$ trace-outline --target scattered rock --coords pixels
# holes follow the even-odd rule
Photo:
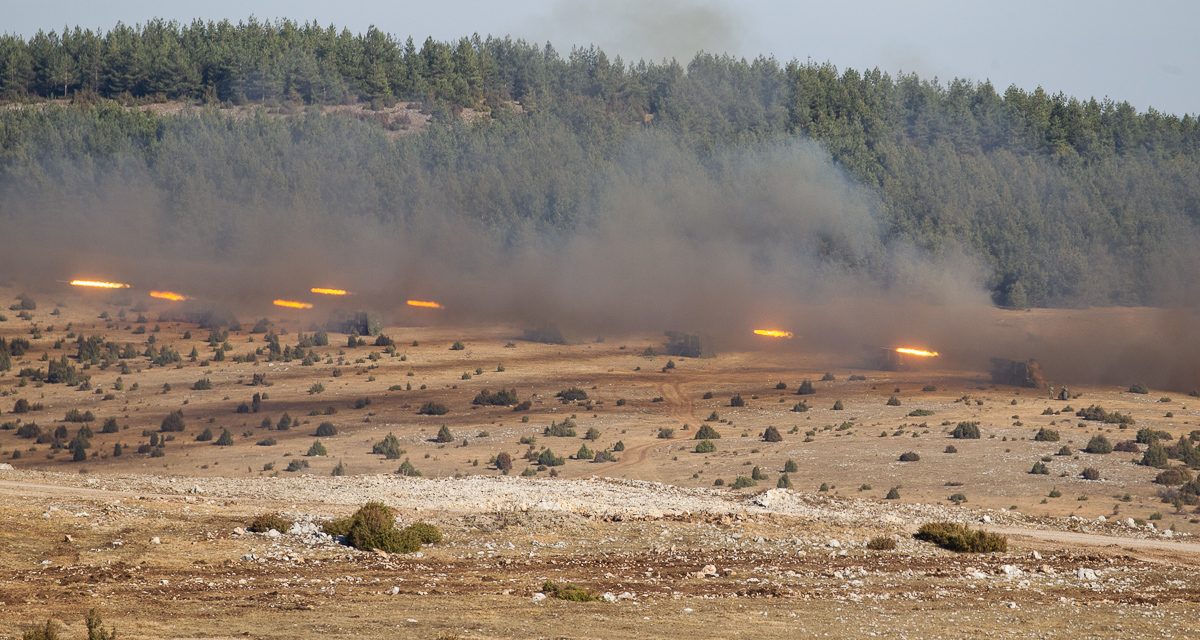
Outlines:
[[[533,593],[532,599],[532,603],[537,604],[541,603],[547,598],[546,594],[541,592]]]
[[[162,544],[161,543],[161,539],[157,536],[150,538],[150,543],[156,545]]]
[[[1093,581],[1098,578],[1098,573],[1093,569],[1080,567],[1077,570],[1076,574],[1078,579]]]

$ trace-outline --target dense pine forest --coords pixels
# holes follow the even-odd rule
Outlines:
[[[654,143],[656,161],[681,155],[715,173],[731,176],[729,149],[753,151],[804,139],[817,141],[841,169],[873,195],[882,243],[909,243],[931,254],[958,248],[977,256],[989,271],[985,285],[1003,306],[1176,303],[1174,283],[1194,278],[1200,223],[1200,125],[1196,117],[1137,110],[1126,102],[1087,99],[960,80],[939,80],[761,58],[750,60],[701,53],[689,61],[626,61],[590,47],[564,52],[510,38],[466,38],[453,42],[403,40],[374,29],[358,34],[317,24],[250,22],[158,22],[97,32],[80,28],[0,38],[0,219],[6,234],[28,217],[33,203],[61,202],[118,181],[157,191],[170,227],[191,224],[217,255],[237,236],[237,217],[267,207],[318,209],[351,223],[358,215],[401,224],[415,212],[432,210],[491,229],[503,240],[518,228],[563,235],[597,215],[598,180],[637,165],[629,156]],[[359,103],[383,110],[399,102],[414,102],[433,119],[416,134],[396,135],[368,119],[338,115],[325,106]],[[167,100],[199,106],[180,115],[160,115],[136,107]],[[230,117],[221,106],[260,105],[246,117]]]

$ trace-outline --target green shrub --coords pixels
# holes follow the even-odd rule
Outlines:
[[[775,426],[769,426],[763,431],[762,437],[763,441],[774,443],[783,441],[782,435]]]
[[[596,594],[582,587],[566,583],[558,583],[548,580],[543,583],[541,588],[542,592],[552,598],[574,602],[592,602],[601,599]]]
[[[926,417],[934,415],[935,411],[924,409],[915,409],[908,414],[909,417]]]
[[[784,473],[785,474],[781,474],[777,482],[777,488],[792,489],[792,483],[788,474]]]
[[[1142,465],[1161,469],[1165,469],[1168,465],[1168,457],[1166,449],[1160,443],[1156,442],[1149,446],[1143,455],[1141,462]]]
[[[981,439],[981,434],[978,422],[972,421],[964,421],[958,423],[954,430],[952,431],[951,436],[956,439]]]
[[[418,414],[423,415],[429,415],[438,416],[447,414],[449,410],[446,405],[433,401],[427,401],[418,409]]]
[[[346,542],[351,546],[363,550],[378,550],[390,553],[411,553],[420,549],[422,541],[418,534],[409,528],[401,530],[395,527],[395,514],[392,509],[379,502],[369,502],[350,517],[348,523],[337,525],[335,529],[345,529]]]
[[[1090,480],[1092,481],[1099,480],[1101,477],[1100,472],[1096,469],[1092,467],[1084,468],[1081,473],[1081,477],[1086,480]]]
[[[904,453],[899,456],[899,461],[904,462],[913,462],[921,460],[919,454],[915,452],[910,451]]]
[[[213,440],[214,434],[211,428],[206,427],[202,432],[195,437],[195,440],[199,442],[205,442]]]
[[[1143,384],[1139,383],[1135,383],[1129,387],[1128,392],[1136,394],[1149,394],[1149,389]]]
[[[734,489],[741,489],[751,487],[756,485],[756,483],[752,478],[742,475],[738,475],[731,486]]]
[[[831,409],[835,411],[840,411],[844,410],[844,405],[841,399],[836,400]]]
[[[423,474],[406,458],[401,464],[396,473],[399,475],[407,477],[419,477]]]
[[[662,439],[672,439],[674,436],[675,429],[667,427],[663,427],[658,430],[657,434],[657,438]]]
[[[1103,435],[1097,434],[1090,439],[1083,451],[1092,454],[1107,454],[1113,452],[1113,446],[1109,440]]]
[[[384,439],[374,444],[372,448],[372,453],[377,454],[384,455],[386,459],[399,459],[403,453],[403,449],[401,448],[399,439],[393,433],[389,433]]]
[[[707,424],[702,424],[693,438],[697,440],[709,440],[720,439],[721,435],[711,426]]]
[[[1060,433],[1056,430],[1045,428],[1040,428],[1034,436],[1032,440],[1042,442],[1058,442],[1060,439]]]
[[[716,451],[716,445],[710,440],[702,440],[696,444],[694,451],[697,453],[711,453]]]
[[[813,385],[811,381],[806,379],[798,386],[796,393],[798,395],[810,395],[815,394],[815,390]]]
[[[312,443],[305,455],[309,457],[322,457],[327,455],[326,447],[318,440]]]
[[[180,432],[184,431],[185,427],[183,416],[181,411],[176,411],[169,414],[161,420],[160,429],[161,432]]]
[[[740,394],[735,394],[730,398],[729,405],[731,407],[743,407],[747,404]]]
[[[336,436],[338,432],[337,426],[330,422],[323,422],[318,425],[314,435],[317,437],[329,437]]]
[[[506,390],[502,389],[494,393],[485,388],[478,393],[472,401],[472,404],[477,405],[504,406],[519,404],[519,400],[515,389]]]
[[[1029,472],[1030,474],[1039,475],[1049,475],[1049,469],[1043,462],[1039,461],[1034,463],[1034,464]]]
[[[798,472],[798,464],[794,460],[790,459],[785,462],[783,469],[784,473],[794,473]]]
[[[540,453],[537,459],[538,464],[548,467],[560,466],[566,463],[563,458],[555,455],[552,450],[547,448]]]
[[[576,424],[570,417],[559,423],[552,421],[550,426],[544,428],[543,434],[547,436],[560,437],[575,437],[577,434],[575,429]]]
[[[442,542],[443,536],[439,529],[430,524],[422,522],[417,522],[406,527],[406,530],[413,534],[423,544],[438,544]]]
[[[443,424],[434,439],[435,442],[440,443],[446,443],[453,442],[454,438],[447,425]]]
[[[802,401],[794,404],[791,410],[794,412],[807,412],[810,408],[806,402]]]
[[[888,406],[901,406],[901,401],[895,395],[891,395],[885,404]]]
[[[1170,440],[1172,437],[1169,432],[1147,428],[1142,428],[1137,431],[1135,440],[1137,443],[1149,445],[1159,440]]]
[[[1075,412],[1077,416],[1087,420],[1099,421],[1110,424],[1118,424],[1131,425],[1136,422],[1131,416],[1117,412],[1109,413],[1098,405],[1093,405]]]
[[[947,522],[934,522],[923,524],[914,536],[916,539],[932,543],[942,548],[956,552],[986,553],[1007,551],[1007,539],[1003,536],[980,530],[973,530],[962,524]]]
[[[264,533],[272,529],[282,533],[288,531],[292,525],[292,521],[277,513],[265,513],[254,517],[247,527],[247,530],[256,533]]]
[[[588,399],[588,394],[583,389],[576,387],[560,390],[556,395],[563,403],[586,400]]]
[[[899,487],[891,487],[885,496],[885,500],[896,500],[900,499]]]

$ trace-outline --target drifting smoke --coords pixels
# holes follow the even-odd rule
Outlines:
[[[1189,388],[1197,382],[1200,346],[1191,332],[1197,317],[1190,311],[1145,311],[1136,316],[1152,323],[1046,319],[1047,313],[997,313],[984,290],[985,270],[967,251],[949,245],[932,254],[896,240],[881,223],[880,204],[870,192],[852,183],[819,146],[798,140],[743,145],[702,156],[660,133],[631,133],[613,159],[573,178],[585,184],[572,219],[553,224],[514,216],[490,225],[488,197],[465,188],[505,163],[512,145],[477,152],[459,165],[433,167],[394,191],[390,181],[344,169],[369,166],[385,142],[380,133],[366,149],[336,136],[280,142],[282,186],[255,183],[227,168],[237,163],[240,140],[222,146],[202,137],[212,131],[198,126],[194,141],[185,132],[159,152],[195,175],[178,187],[161,170],[119,157],[102,170],[63,160],[59,175],[87,177],[47,186],[13,178],[0,186],[0,208],[7,231],[0,242],[0,269],[17,286],[53,291],[56,280],[88,273],[126,280],[146,289],[188,291],[188,297],[252,315],[267,313],[273,305],[306,310],[305,321],[317,322],[337,304],[380,310],[399,322],[419,316],[421,321],[553,326],[577,336],[676,329],[713,336],[722,347],[763,346],[751,330],[765,326],[794,334],[794,340],[771,341],[773,347],[841,355],[833,364],[862,366],[865,353],[910,343],[939,350],[943,365],[985,370],[988,357],[1038,358],[1055,382],[1106,381]],[[350,303],[322,294],[349,283],[355,288]]]
[[[660,0],[653,2],[636,2],[632,0],[572,0],[559,2],[540,23],[520,25],[534,41],[553,41],[567,46],[582,42],[594,44],[601,50],[620,52],[630,60],[674,58],[687,61],[699,51],[740,51],[747,29],[737,12],[716,2],[673,0]]]

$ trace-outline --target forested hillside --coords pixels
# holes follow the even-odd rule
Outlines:
[[[958,80],[948,82],[761,58],[751,61],[701,53],[688,63],[625,61],[589,47],[567,53],[507,38],[464,38],[455,42],[401,40],[374,29],[362,35],[313,24],[251,22],[121,25],[101,34],[83,29],[0,38],[0,95],[8,104],[0,113],[0,206],[7,234],[28,194],[86,192],[111,175],[138,175],[168,196],[170,217],[186,213],[198,227],[210,227],[214,253],[220,253],[234,221],[217,220],[232,205],[288,204],[401,222],[415,210],[433,209],[495,229],[499,238],[518,227],[562,234],[583,223],[597,190],[596,179],[648,138],[724,173],[729,149],[757,149],[802,137],[818,141],[845,171],[876,195],[883,242],[905,241],[935,253],[960,244],[981,258],[991,272],[987,284],[1000,304],[1163,303],[1172,293],[1171,283],[1194,274],[1200,212],[1200,125],[1195,117],[1138,111],[1125,102],[1101,101]],[[364,101],[380,108],[399,100],[419,102],[435,119],[421,134],[394,138],[367,122],[322,113],[318,106]],[[225,118],[217,108],[180,116],[156,116],[126,107],[166,99],[214,105],[260,104],[265,113],[246,119]],[[467,122],[455,114],[466,107],[492,116]],[[65,96],[71,105],[23,105]],[[264,110],[282,108],[293,117],[269,117]]]

